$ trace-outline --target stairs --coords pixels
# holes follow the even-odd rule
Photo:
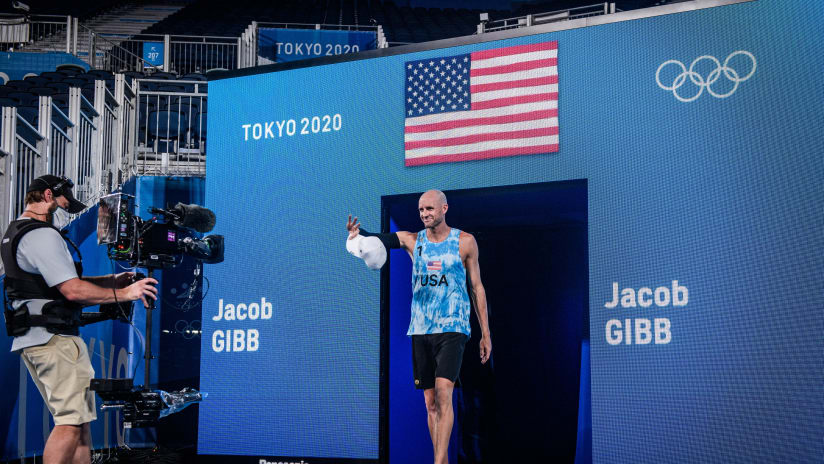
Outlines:
[[[126,5],[83,22],[81,26],[90,29],[107,40],[117,43],[139,33],[181,9],[183,6],[157,5],[144,5],[138,6]]]
[[[184,6],[166,5],[139,5],[127,4],[96,16],[80,23],[77,32],[77,56],[96,67],[102,57],[110,50],[124,40],[126,40],[180,10]],[[21,48],[20,51],[31,52],[50,52],[59,51],[66,52],[66,32],[64,28],[41,40],[37,40]],[[92,34],[96,36],[95,41],[97,59],[92,62],[88,59]]]

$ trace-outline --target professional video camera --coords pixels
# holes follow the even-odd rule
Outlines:
[[[222,235],[209,235],[201,239],[195,236],[192,232],[210,232],[215,225],[215,215],[211,210],[195,205],[186,205],[179,203],[173,208],[169,210],[150,208],[149,212],[162,216],[166,223],[157,222],[156,218],[145,220],[133,214],[129,206],[130,195],[118,193],[100,198],[98,216],[98,244],[107,244],[109,248],[109,255],[112,259],[129,262],[132,266],[145,267],[151,269],[167,269],[176,266],[185,254],[205,263],[219,263],[223,261],[224,239]]]
[[[99,202],[97,235],[99,245],[107,244],[109,257],[114,260],[127,262],[133,267],[146,267],[150,278],[156,269],[170,269],[181,263],[184,255],[192,257],[197,261],[196,279],[199,273],[201,263],[221,263],[224,258],[224,238],[220,235],[209,235],[200,239],[195,232],[205,233],[212,230],[216,220],[213,212],[197,205],[187,205],[180,203],[169,209],[149,208],[150,213],[157,215],[148,221],[132,213],[129,200],[135,197],[126,194],[116,193],[101,198]],[[133,386],[133,379],[92,379],[91,387],[103,400],[102,409],[119,408],[124,412],[124,427],[140,427],[151,426],[159,419],[205,397],[203,393],[187,388],[174,393],[148,389],[152,361],[151,342],[153,301],[149,301],[146,314],[146,333],[144,355],[144,378],[147,384],[141,388]],[[100,318],[117,314],[130,320],[132,303],[116,303],[112,305],[101,305]],[[165,222],[158,222],[160,216]]]

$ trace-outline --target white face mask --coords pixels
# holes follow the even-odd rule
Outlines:
[[[57,210],[53,214],[53,225],[59,229],[61,229],[68,225],[70,220],[70,216],[68,212],[67,212],[61,208],[57,208]]]

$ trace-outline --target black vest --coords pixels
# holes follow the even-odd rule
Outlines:
[[[39,228],[48,227],[60,232],[57,228],[46,222],[29,219],[19,219],[11,222],[0,244],[0,254],[5,270],[4,289],[8,298],[12,300],[44,299],[53,301],[44,306],[42,316],[29,316],[27,309],[14,311],[8,304],[5,314],[9,335],[19,336],[25,334],[32,325],[46,327],[49,332],[73,335],[77,335],[82,307],[68,301],[56,287],[49,287],[42,275],[23,271],[19,266],[16,258],[19,242],[26,233]],[[82,277],[82,262],[74,262],[78,277]],[[75,244],[61,233],[62,237],[79,253]],[[8,328],[10,321],[13,328]]]

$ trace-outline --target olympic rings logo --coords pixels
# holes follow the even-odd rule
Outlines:
[[[688,70],[683,63],[677,60],[669,60],[661,64],[656,71],[656,82],[661,89],[671,91],[677,100],[684,102],[691,102],[700,97],[705,89],[711,95],[717,98],[726,98],[733,94],[737,89],[740,83],[749,79],[756,70],[756,60],[752,53],[743,50],[739,50],[732,53],[724,60],[723,64],[715,57],[708,55],[700,56],[693,61]],[[739,72],[729,66],[730,60],[739,55],[743,55],[751,59],[751,68],[747,74],[742,76]],[[674,79],[671,85],[664,85],[660,79],[661,70],[670,65],[676,65],[682,71]],[[721,77],[722,73],[725,78],[733,83],[732,88],[726,92],[720,93],[714,91],[712,87]],[[716,67],[705,78],[695,70],[696,66],[704,60],[710,60]],[[678,93],[687,81],[687,77],[698,89],[697,93],[690,97],[684,97]]]
[[[201,320],[186,321],[188,320],[179,320],[175,325],[175,333],[179,334],[185,339],[191,339],[197,337],[201,334]]]

